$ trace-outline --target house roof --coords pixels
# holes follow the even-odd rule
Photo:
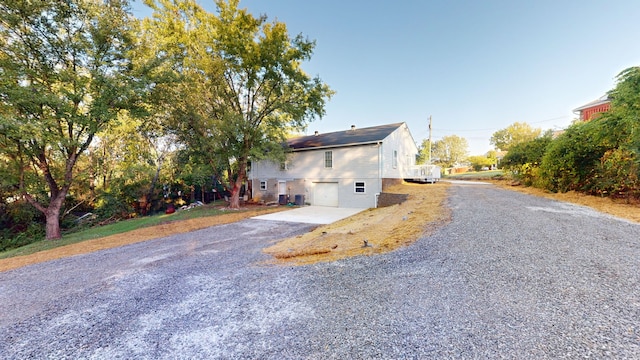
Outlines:
[[[611,101],[608,97],[608,95],[604,95],[598,99],[590,102],[573,110],[573,112],[577,112],[596,106],[608,103]]]
[[[299,150],[315,148],[337,147],[361,144],[375,143],[383,140],[394,131],[405,123],[390,124],[364,128],[356,128],[352,127],[352,129],[322,134],[297,137],[288,140],[286,145],[295,150]]]

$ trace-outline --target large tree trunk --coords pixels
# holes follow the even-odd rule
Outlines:
[[[231,196],[229,206],[229,208],[235,209],[239,209],[240,207],[239,197],[242,184],[242,180],[239,175],[237,179],[233,184],[233,187],[231,191]]]
[[[53,208],[50,206],[45,213],[46,221],[46,239],[49,240],[61,239],[60,219],[59,219],[61,205],[56,208]]]
[[[229,205],[229,208],[236,209],[240,209],[240,200],[239,198],[242,185],[246,178],[246,174],[247,160],[240,158],[238,166],[238,175],[235,182],[233,183],[233,187],[231,191],[231,197]]]
[[[27,201],[35,207],[45,215],[46,223],[46,240],[53,240],[61,238],[60,220],[60,213],[70,187],[71,182],[73,178],[73,168],[76,162],[78,154],[74,151],[69,157],[66,162],[64,177],[64,185],[60,188],[52,175],[44,151],[37,155],[37,162],[39,168],[43,171],[45,179],[49,188],[50,196],[49,204],[46,208],[30,195],[25,192],[23,194]],[[20,187],[24,190],[24,173],[21,173]],[[79,151],[84,151],[90,142],[89,140]]]
[[[46,223],[45,231],[46,231],[46,240],[55,240],[61,238],[60,217],[60,213],[69,189],[68,185],[60,189],[50,175],[47,168],[45,172],[51,195],[49,204],[46,208],[28,193],[24,192],[23,195],[25,200],[45,215]],[[20,186],[24,188],[23,181],[22,176],[21,174]],[[71,173],[69,169],[68,178],[71,178]]]
[[[55,240],[61,238],[60,217],[60,214],[67,192],[66,190],[57,192],[56,196],[51,198],[48,207],[44,208],[41,204],[37,203],[31,196],[26,195],[27,200],[45,215],[46,223],[46,240]]]

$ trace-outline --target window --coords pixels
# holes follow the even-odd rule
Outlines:
[[[398,164],[398,154],[397,150],[394,150],[393,153],[393,157],[392,162],[393,168],[397,168]]]
[[[365,182],[354,182],[354,187],[355,193],[365,193]]]
[[[280,170],[283,171],[287,171],[288,169],[288,163],[285,161],[284,161],[280,163]]]
[[[326,151],[324,154],[324,158],[325,168],[332,168],[332,151]]]
[[[265,180],[261,180],[260,183],[260,190],[265,191],[267,190],[267,181]]]

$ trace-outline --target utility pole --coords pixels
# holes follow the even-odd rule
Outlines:
[[[432,144],[432,117],[430,114],[429,119],[429,127],[428,125],[429,133],[429,142],[428,140],[429,145],[429,149],[428,164],[431,164],[431,160]]]

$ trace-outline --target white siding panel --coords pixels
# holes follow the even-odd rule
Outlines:
[[[340,184],[340,207],[355,208],[370,208],[375,207],[375,200],[376,194],[380,192],[381,182],[377,179],[367,179],[357,178],[355,179],[343,179]],[[355,193],[355,182],[365,182],[365,193]]]
[[[377,163],[378,147],[375,145],[369,145],[340,148],[313,150],[296,152],[289,155],[288,170],[284,172],[287,177],[297,178],[326,179],[363,177],[367,178],[374,177],[378,177],[378,167]],[[331,151],[333,159],[333,168],[325,168],[325,152]]]
[[[382,155],[383,160],[382,167],[382,178],[386,178],[401,179],[407,177],[410,173],[411,166],[415,165],[415,158],[418,152],[417,146],[406,124],[393,131],[383,142]],[[393,162],[393,152],[398,151],[397,165],[394,169]]]
[[[381,192],[383,178],[401,179],[408,176],[411,166],[415,164],[415,159],[418,149],[413,138],[405,124],[394,131],[380,144],[373,144],[292,152],[287,155],[287,170],[281,170],[280,163],[269,161],[259,161],[252,164],[250,177],[257,181],[264,179],[272,179],[292,181],[300,186],[294,192],[305,195],[308,202],[314,205],[325,204],[332,206],[360,208],[375,207],[375,195]],[[332,151],[332,168],[325,168],[325,151]],[[366,183],[365,193],[356,193],[354,186],[355,181]],[[393,167],[393,150],[398,151],[397,166]],[[321,189],[316,193],[317,185],[333,187]],[[254,193],[259,190],[254,186]],[[334,185],[323,185],[331,182]],[[337,193],[337,199],[333,197]]]

